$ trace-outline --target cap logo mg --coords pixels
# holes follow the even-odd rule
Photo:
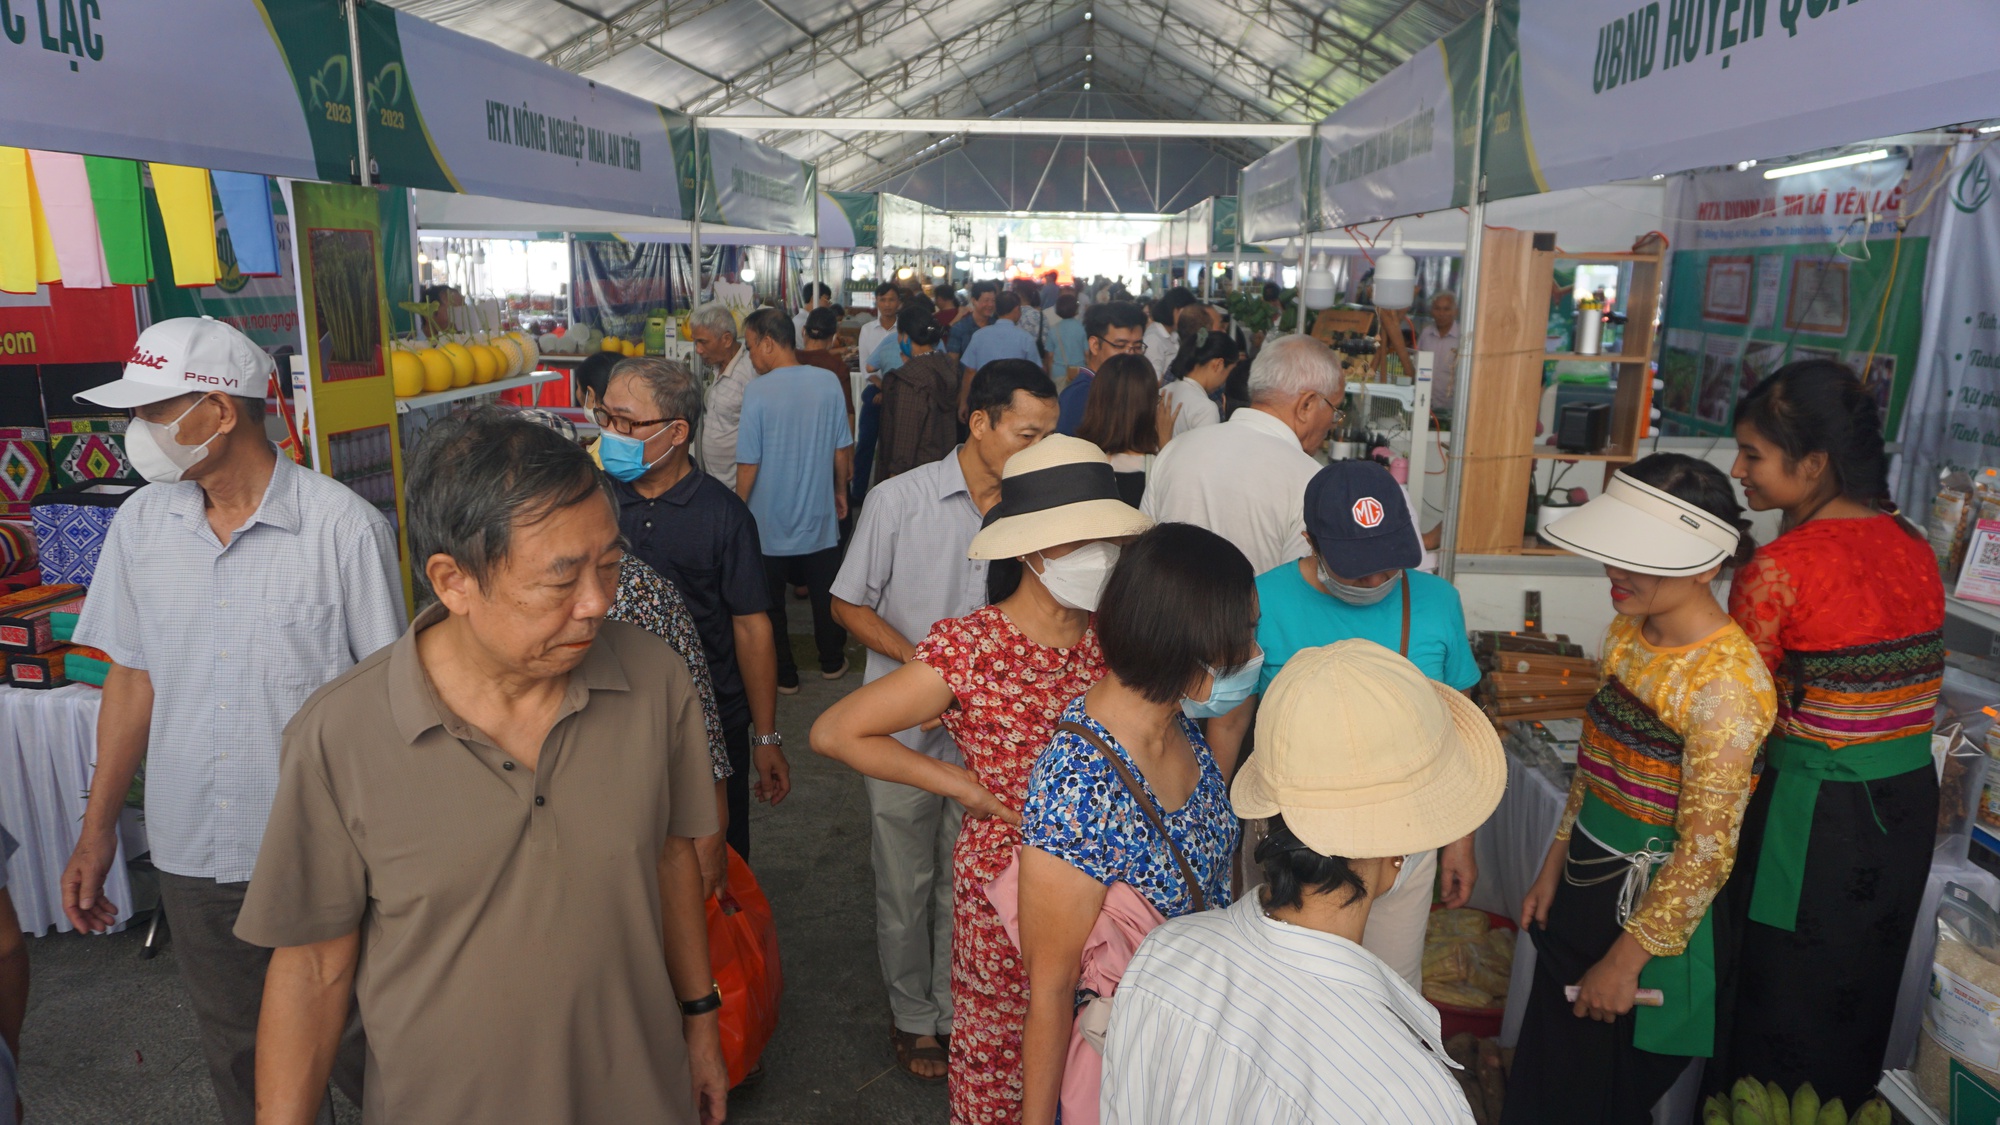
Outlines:
[[[1361,527],[1371,529],[1377,527],[1384,519],[1385,511],[1381,502],[1372,497],[1364,497],[1354,502],[1351,511],[1354,521]]]

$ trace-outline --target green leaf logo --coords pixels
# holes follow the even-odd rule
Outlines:
[[[1972,162],[1959,177],[1952,194],[1952,202],[1961,212],[1970,214],[1978,210],[1990,197],[1992,188],[1990,174],[1985,160],[1981,158]]]
[[[308,80],[308,88],[311,109],[318,110],[331,103],[346,103],[348,95],[349,63],[345,55],[337,54],[329,57],[318,73]]]
[[[400,107],[406,87],[403,65],[399,60],[385,65],[375,78],[367,84],[368,105],[388,108]]]

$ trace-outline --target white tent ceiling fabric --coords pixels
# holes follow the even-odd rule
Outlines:
[[[690,114],[935,117],[1034,116],[1043,97],[1089,89],[1104,99],[1086,99],[1081,115],[1316,122],[1383,73],[1479,10],[1479,0],[1345,0],[1336,7],[1308,0],[390,0],[399,9]],[[923,134],[838,134],[792,130],[754,135],[820,167],[820,186],[865,191],[944,152],[938,136]],[[1214,147],[1234,159],[1257,156],[1264,146],[1240,141]],[[1116,112],[1095,112],[1092,103],[1120,106]]]

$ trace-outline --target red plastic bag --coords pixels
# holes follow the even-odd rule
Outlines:
[[[723,1003],[720,1015],[720,1036],[731,1088],[742,1082],[755,1067],[776,1028],[783,985],[777,935],[771,907],[745,860],[730,848],[725,888],[707,902],[707,927],[712,969]]]

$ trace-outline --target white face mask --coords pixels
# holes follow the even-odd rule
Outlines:
[[[1367,606],[1380,603],[1396,591],[1404,576],[1399,570],[1393,578],[1373,587],[1356,586],[1342,582],[1329,570],[1322,559],[1318,561],[1318,574],[1329,593],[1347,604],[1358,606]]]
[[[187,446],[176,441],[180,422],[204,401],[203,397],[171,422],[164,424],[152,423],[135,416],[130,420],[126,434],[126,452],[135,470],[147,481],[166,484],[180,481],[188,470],[208,455],[208,447],[222,435],[220,430],[199,445]]]
[[[1088,543],[1061,557],[1053,558],[1042,556],[1042,568],[1034,571],[1054,599],[1064,607],[1094,613],[1119,557],[1120,549],[1116,544],[1101,540]],[[1033,563],[1025,563],[1033,570]]]

